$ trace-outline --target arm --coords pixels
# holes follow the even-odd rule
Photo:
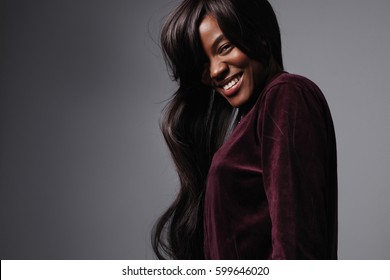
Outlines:
[[[262,158],[263,178],[272,224],[272,259],[327,259],[330,244],[328,239],[329,203],[329,184],[327,167],[328,147],[327,123],[326,118],[319,95],[294,84],[287,83],[275,86],[266,92],[262,102],[262,111],[259,122]]]

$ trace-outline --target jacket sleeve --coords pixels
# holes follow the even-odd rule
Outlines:
[[[326,171],[327,151],[327,127],[321,102],[317,94],[296,84],[285,83],[274,86],[265,93],[262,99],[261,110],[259,117],[259,138],[261,142],[261,146],[263,177],[272,225],[272,259],[327,259],[328,234],[327,221],[327,207],[328,203]]]

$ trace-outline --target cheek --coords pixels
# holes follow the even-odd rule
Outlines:
[[[245,69],[250,66],[250,60],[248,56],[247,56],[242,52],[238,49],[237,48],[231,53],[230,58],[230,60],[233,65],[239,68],[244,69]]]

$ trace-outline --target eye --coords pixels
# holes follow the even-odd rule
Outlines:
[[[233,47],[233,43],[232,45],[229,41],[228,43],[226,43],[220,46],[220,48],[218,50],[218,54],[223,55],[228,53]]]

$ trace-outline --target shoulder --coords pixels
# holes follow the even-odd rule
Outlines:
[[[330,111],[324,96],[316,84],[307,78],[299,75],[286,73],[282,73],[269,82],[264,90],[258,104],[257,115],[258,135],[259,139],[263,139],[265,135],[273,134],[273,139],[280,139],[274,135],[288,135],[289,132],[298,137],[295,132],[301,133],[299,137],[306,137],[309,135],[320,134],[331,128],[332,124]]]
[[[283,72],[275,77],[268,83],[264,89],[259,101],[259,106],[266,106],[272,104],[283,104],[288,106],[289,104],[304,103],[307,105],[316,106],[323,107],[326,103],[325,97],[319,88],[314,82],[307,78],[299,75]]]
[[[269,120],[275,120],[277,116],[289,118],[290,119],[294,117],[305,121],[309,119],[318,120],[326,118],[330,118],[330,111],[326,99],[317,85],[309,79],[299,75],[283,72],[272,79],[264,89],[257,103],[257,117],[259,123]]]
[[[315,83],[309,79],[303,76],[286,72],[283,72],[272,79],[265,88],[264,92],[271,92],[276,91],[282,87],[287,90],[290,89],[291,92],[300,91],[305,91],[322,92]]]

